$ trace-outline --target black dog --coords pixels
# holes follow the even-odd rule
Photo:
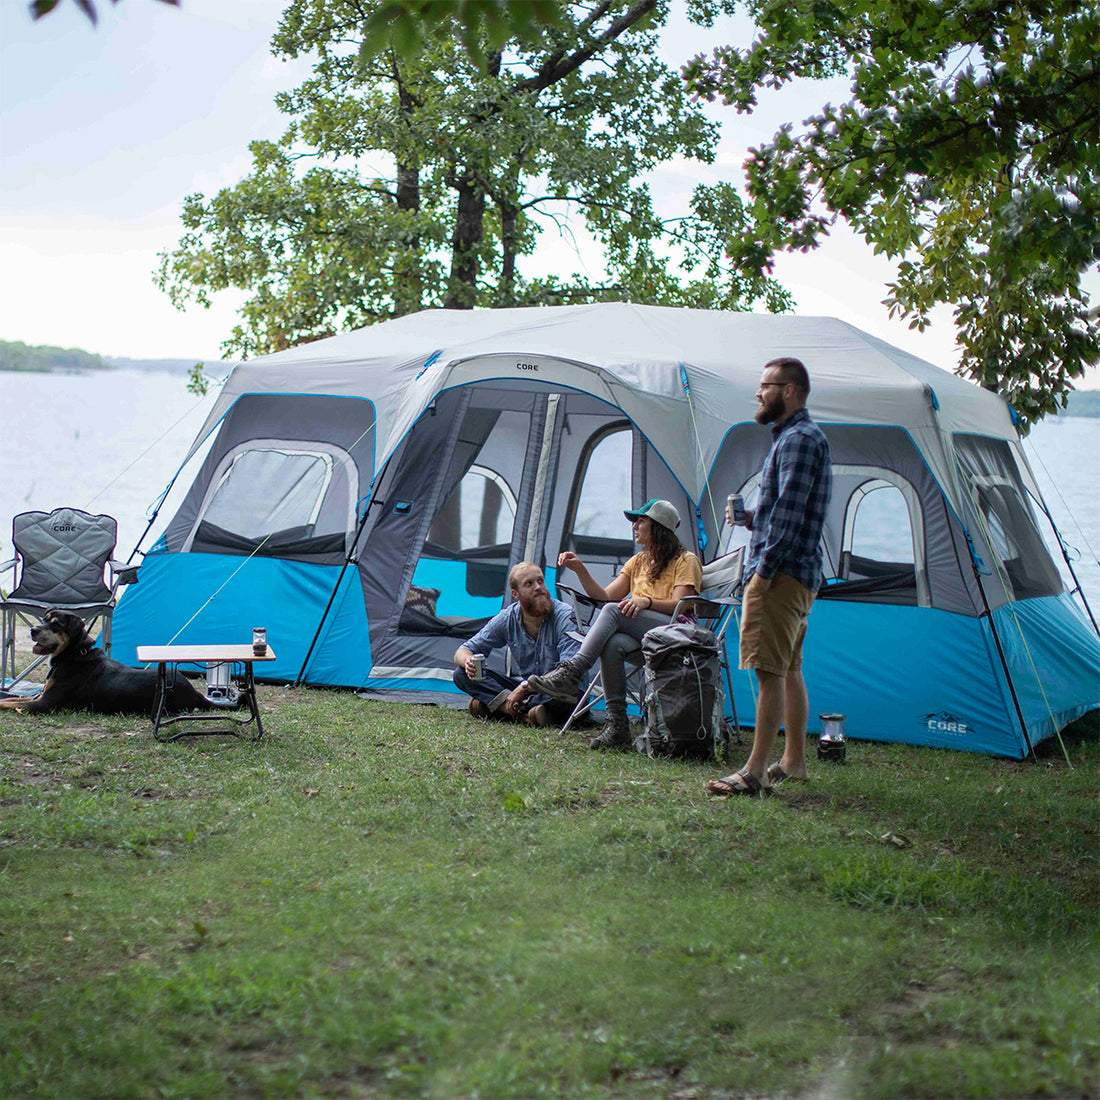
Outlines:
[[[0,700],[0,708],[13,709],[21,713],[42,713],[54,710],[85,710],[100,714],[151,714],[157,686],[157,671],[131,668],[107,657],[95,644],[79,615],[50,609],[41,623],[32,628],[33,652],[37,655],[50,655],[50,672],[41,694],[33,698],[11,698]],[[168,714],[212,709],[211,704],[177,671],[167,690],[165,709]]]

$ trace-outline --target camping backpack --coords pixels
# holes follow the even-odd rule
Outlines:
[[[649,755],[709,760],[725,749],[725,730],[719,652],[715,634],[706,628],[690,622],[674,622],[650,629],[643,637],[642,648],[644,659],[644,732],[636,741],[636,749]]]

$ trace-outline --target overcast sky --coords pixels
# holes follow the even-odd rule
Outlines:
[[[0,339],[74,347],[118,357],[215,359],[233,324],[237,295],[223,294],[211,309],[176,310],[151,281],[160,251],[173,249],[181,233],[179,214],[184,196],[235,184],[250,169],[249,140],[279,137],[287,120],[273,106],[274,93],[300,83],[309,66],[276,61],[268,45],[283,5],[277,0],[183,0],[179,9],[151,0],[99,1],[99,25],[95,29],[70,0],[39,22],[31,22],[25,0],[2,0],[0,18]],[[894,269],[849,232],[840,229],[819,251],[780,259],[775,275],[795,295],[799,314],[837,316],[950,370],[957,362],[949,310],[941,310],[932,329],[922,335],[888,319],[881,300]],[[768,137],[784,121],[798,121],[827,100],[846,98],[846,82],[804,85],[770,97],[750,119],[718,106],[711,113],[724,126],[719,161],[711,169],[681,162],[657,173],[652,184],[667,213],[688,195],[697,180],[741,179],[746,149]],[[748,43],[750,24],[730,20],[714,31],[690,27],[683,18],[683,2],[674,0],[674,24],[663,40],[666,60],[675,65],[718,42]],[[573,271],[584,266],[563,241],[546,240],[539,266]],[[1100,372],[1092,370],[1086,385],[1100,388]]]

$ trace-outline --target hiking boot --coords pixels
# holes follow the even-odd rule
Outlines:
[[[489,708],[482,700],[475,698],[471,698],[469,705],[469,712],[471,716],[487,719],[491,716]]]
[[[581,682],[587,668],[577,658],[560,663],[546,675],[528,676],[527,683],[534,693],[547,695],[565,702],[575,701],[578,695]]]
[[[549,714],[545,704],[539,704],[529,709],[525,714],[524,719],[527,725],[536,728],[546,728],[551,724]]]
[[[629,751],[633,746],[628,720],[625,713],[613,713],[608,713],[608,720],[598,734],[589,741],[589,748],[596,750],[616,750]]]

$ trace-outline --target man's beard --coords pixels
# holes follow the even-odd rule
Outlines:
[[[755,421],[762,425],[772,424],[783,415],[785,408],[784,404],[781,400],[770,400],[760,405],[754,415]]]
[[[548,615],[551,611],[553,606],[549,595],[538,595],[526,601],[521,600],[521,605],[524,611],[530,615],[542,617]]]

